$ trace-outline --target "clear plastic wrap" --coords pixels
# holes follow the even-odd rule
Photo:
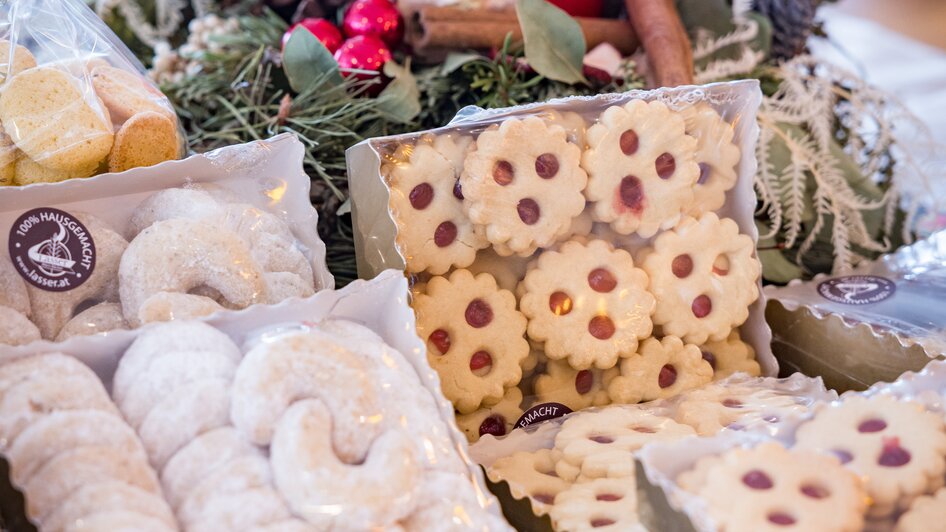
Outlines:
[[[448,126],[433,131],[367,140],[347,152],[359,274],[368,277],[387,267],[406,270],[412,280],[419,335],[428,341],[428,358],[459,414],[458,422],[473,442],[483,433],[500,434],[533,421],[608,402],[634,403],[667,397],[738,371],[774,376],[778,370],[769,349],[770,331],[764,321],[753,209],[759,87],[755,80],[564,99],[504,109],[464,108]]]
[[[38,340],[61,341],[70,337],[136,327],[144,323],[205,316],[226,310],[238,310],[257,304],[273,304],[288,298],[309,296],[317,290],[333,287],[333,280],[325,265],[325,248],[316,231],[317,215],[308,200],[309,179],[302,170],[303,145],[288,134],[269,141],[238,145],[154,167],[134,169],[123,175],[102,175],[86,181],[0,190],[0,244],[10,255],[0,260],[0,312],[4,317],[0,333],[0,343],[18,345]]]
[[[127,48],[89,8],[83,0],[18,0],[0,4],[0,124],[0,185],[24,185],[87,177],[103,172],[117,172],[179,158],[183,154],[184,140],[175,111],[169,101],[144,75],[144,68]]]
[[[421,343],[410,327],[412,316],[406,300],[406,281],[396,272],[388,272],[371,281],[358,281],[339,291],[325,290],[308,299],[215,316],[206,322],[180,321],[152,325],[107,336],[74,338],[62,343],[0,348],[0,369],[51,352],[62,352],[90,365],[108,387],[116,408],[136,431],[152,466],[160,475],[163,497],[169,502],[182,529],[244,530],[270,527],[274,530],[380,529],[467,531],[485,532],[511,530],[502,519],[497,502],[485,489],[481,471],[466,459],[467,444],[452,422],[452,409],[439,392],[438,377],[426,364]]]

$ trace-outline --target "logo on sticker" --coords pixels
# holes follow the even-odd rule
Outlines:
[[[523,428],[532,424],[560,417],[573,412],[570,408],[560,403],[549,402],[536,405],[527,410],[518,420],[515,425],[515,428]]]
[[[831,301],[843,304],[854,305],[862,305],[880,302],[892,296],[896,290],[896,285],[891,281],[883,277],[868,275],[858,275],[840,277],[821,282],[818,286],[818,291],[821,296]]]
[[[37,208],[24,213],[15,222],[10,231],[8,247],[11,260],[18,273],[29,283],[38,288],[49,291],[62,292],[74,289],[89,279],[95,267],[95,245],[90,232],[76,217],[66,212],[52,208]]]

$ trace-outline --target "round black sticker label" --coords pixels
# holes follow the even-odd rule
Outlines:
[[[537,422],[554,419],[573,412],[570,408],[562,404],[553,402],[537,404],[527,410],[517,421],[514,428],[523,428]]]
[[[18,273],[29,283],[43,290],[61,292],[72,290],[87,281],[95,267],[95,246],[92,236],[86,227],[72,214],[53,208],[38,208],[23,213],[11,227],[8,246],[11,260]]]
[[[835,278],[821,282],[818,286],[818,291],[821,296],[833,302],[850,305],[865,305],[880,302],[892,296],[896,290],[896,285],[889,279],[882,277],[870,275],[855,275]]]

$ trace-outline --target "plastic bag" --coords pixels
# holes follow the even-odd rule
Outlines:
[[[134,427],[150,463],[161,476],[163,491],[182,529],[244,530],[269,525],[288,531],[291,522],[303,529],[380,529],[400,526],[409,531],[445,530],[486,532],[511,530],[502,519],[495,499],[485,491],[481,471],[465,458],[466,442],[452,423],[452,410],[437,389],[437,377],[424,362],[419,339],[403,325],[412,316],[405,300],[406,281],[394,271],[369,282],[358,281],[339,291],[325,290],[307,299],[214,316],[207,322],[176,321],[100,337],[77,337],[58,345],[42,344],[16,348],[0,347],[0,366],[53,352],[66,353],[91,366],[108,387],[119,412]],[[25,489],[27,506],[35,493]],[[16,470],[16,457],[8,456]]]
[[[0,5],[0,121],[4,132],[0,137],[0,185],[21,185],[87,177],[103,172],[120,172],[137,166],[148,166],[180,157],[184,143],[176,114],[170,102],[144,75],[144,68],[124,45],[81,0],[18,0]]]
[[[317,215],[308,200],[310,181],[302,170],[303,146],[294,137],[286,135],[267,141],[233,146],[156,167],[134,169],[123,175],[103,175],[81,182],[0,190],[0,245],[9,250],[9,257],[0,259],[0,309],[4,324],[0,329],[0,343],[22,344],[37,340],[61,341],[69,337],[135,327],[148,322],[197,317],[310,295],[316,290],[332,287],[334,282],[325,265],[325,248],[316,231]]]
[[[753,217],[756,123],[760,94],[756,81],[562,99],[505,109],[464,108],[448,126],[429,132],[372,139],[349,149],[347,156],[359,273],[368,277],[385,268],[405,269],[412,277],[419,335],[428,341],[428,361],[440,373],[445,393],[459,411],[458,421],[472,441],[482,434],[503,434],[514,427],[582,408],[616,402],[633,403],[667,397],[737,371],[774,375],[778,370],[769,350],[770,332],[764,321]]]

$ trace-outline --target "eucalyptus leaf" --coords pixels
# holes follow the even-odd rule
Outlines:
[[[690,37],[696,37],[698,29],[704,29],[718,36],[734,31],[735,26],[732,21],[733,15],[732,10],[727,0],[676,0],[676,6],[682,21]]]
[[[754,40],[749,45],[755,50],[763,52],[765,58],[770,56],[773,34],[773,25],[771,20],[763,14],[752,11],[746,14],[747,18],[754,20],[758,25],[758,34]]]
[[[517,0],[516,10],[524,41],[526,60],[535,71],[547,78],[569,84],[588,83],[582,73],[583,61],[586,51],[585,38],[578,22],[561,9],[544,0]]]
[[[292,89],[297,93],[301,93],[322,79],[326,79],[329,84],[334,87],[342,84],[343,80],[337,63],[327,48],[309,31],[300,25],[292,33],[283,52],[283,68]]]
[[[442,64],[440,71],[441,75],[448,75],[460,68],[466,64],[482,58],[481,54],[469,53],[464,53],[450,52]]]
[[[421,112],[420,95],[416,80],[411,71],[409,62],[402,67],[393,61],[388,61],[383,68],[383,73],[393,79],[377,98],[377,106],[383,113],[393,120],[402,123],[409,123]]]

